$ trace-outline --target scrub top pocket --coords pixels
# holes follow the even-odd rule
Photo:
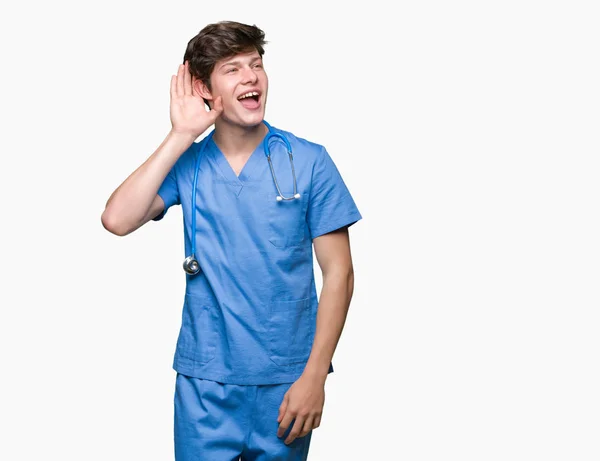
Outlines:
[[[316,297],[288,301],[274,301],[269,306],[269,316],[267,329],[270,358],[276,364],[282,366],[305,362],[309,357],[312,347],[316,326],[316,312],[318,301]]]
[[[214,358],[216,354],[217,336],[217,307],[212,299],[195,296],[186,292],[182,315],[182,322],[176,348],[176,353],[178,357],[200,363],[204,363],[208,362]]]
[[[300,199],[276,201],[277,192],[270,192],[266,194],[267,217],[268,223],[268,238],[272,245],[279,248],[284,248],[301,246],[307,243],[308,237],[307,219],[308,197],[308,193],[301,193]],[[288,197],[294,194],[290,191],[282,191],[284,196]]]

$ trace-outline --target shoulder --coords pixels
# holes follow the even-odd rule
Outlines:
[[[177,172],[185,171],[193,167],[202,143],[206,143],[205,138],[200,141],[194,141],[182,154],[175,163],[174,168]]]
[[[290,131],[273,126],[272,127],[274,132],[282,135],[287,139],[291,146],[295,162],[296,159],[313,164],[319,160],[322,156],[327,155],[325,147],[321,144],[309,140]]]

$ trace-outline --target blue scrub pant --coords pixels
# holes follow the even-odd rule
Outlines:
[[[281,439],[277,437],[279,408],[283,400],[284,395],[293,383],[266,385],[243,385],[229,384],[192,377],[177,373],[174,403],[174,444],[176,461],[306,461],[312,432],[303,437],[298,437],[288,445],[284,442],[294,423],[294,419]]]

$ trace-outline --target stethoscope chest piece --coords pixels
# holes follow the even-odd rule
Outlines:
[[[194,275],[200,272],[200,267],[198,261],[196,260],[194,255],[190,255],[184,260],[183,265],[184,270],[187,274]]]

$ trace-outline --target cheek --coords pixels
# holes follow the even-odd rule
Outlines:
[[[225,107],[228,107],[233,108],[238,102],[236,98],[235,89],[235,87],[229,88],[231,87],[224,87],[226,88],[222,88],[221,93]]]
[[[229,113],[230,114],[236,112],[238,109],[237,105],[240,103],[236,101],[234,97],[233,97],[228,98],[226,102],[224,99],[224,109],[223,114],[225,115]]]

